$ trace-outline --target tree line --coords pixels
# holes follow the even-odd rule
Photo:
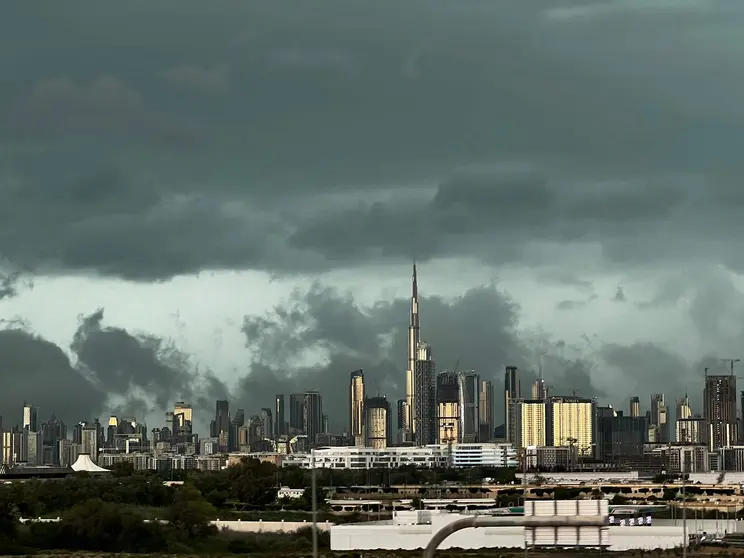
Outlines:
[[[106,503],[142,508],[141,513],[153,514],[172,505],[177,492],[176,488],[163,483],[168,480],[181,480],[193,486],[211,506],[212,519],[229,519],[232,511],[267,511],[276,510],[307,511],[311,509],[312,494],[308,489],[311,485],[311,471],[292,467],[284,468],[254,459],[245,459],[237,464],[220,471],[134,471],[130,464],[120,464],[112,470],[112,475],[101,477],[80,473],[58,481],[36,480],[0,485],[0,500],[13,501],[20,518],[57,517],[75,506],[93,499],[99,499]],[[355,471],[316,469],[318,491],[317,502],[321,507],[326,497],[325,487],[346,487],[339,490],[337,497],[342,497],[353,486],[430,485],[437,483],[471,483],[480,485],[483,477],[506,483],[514,481],[514,471],[507,469],[420,469],[413,467],[402,467],[394,470],[380,469]],[[306,491],[302,498],[277,501],[278,489],[283,486]]]

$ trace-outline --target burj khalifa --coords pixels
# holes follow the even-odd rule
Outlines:
[[[413,266],[411,307],[410,320],[408,331],[408,357],[406,373],[406,390],[405,423],[403,427],[407,434],[411,435],[415,434],[415,427],[416,423],[415,416],[416,403],[415,376],[417,354],[420,338],[419,315],[416,265],[414,261]]]

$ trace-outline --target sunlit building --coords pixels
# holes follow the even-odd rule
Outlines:
[[[546,420],[546,403],[542,400],[521,400],[516,403],[517,407],[517,433],[518,443],[514,445],[523,448],[534,446],[545,446],[547,443]]]
[[[349,398],[349,434],[355,445],[360,447],[364,446],[365,441],[364,430],[364,422],[365,416],[364,409],[365,391],[363,370],[359,369],[351,372]]]
[[[556,446],[576,446],[579,456],[589,456],[594,454],[595,448],[595,426],[596,404],[593,400],[576,397],[550,397],[547,402],[547,445]]]

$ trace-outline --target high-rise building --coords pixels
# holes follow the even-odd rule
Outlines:
[[[396,404],[396,427],[399,432],[402,432],[405,426],[406,403],[406,399],[399,399]]]
[[[364,412],[365,438],[364,446],[376,449],[381,449],[391,445],[391,426],[390,405],[385,397],[380,396],[376,397],[366,398],[363,407]]]
[[[459,443],[461,439],[460,436],[460,396],[459,392],[460,388],[458,376],[456,372],[450,371],[443,371],[436,376],[436,398],[437,443]]]
[[[644,451],[644,444],[648,443],[649,421],[648,416],[632,416],[624,415],[622,411],[616,411],[610,407],[601,407],[597,409],[598,423],[596,442],[598,451],[596,456],[609,464],[622,465],[630,461],[635,462],[643,458]]]
[[[595,451],[595,434],[596,404],[594,400],[578,397],[550,397],[547,401],[547,445],[554,446],[576,446],[579,456],[593,456]]]
[[[630,398],[629,411],[629,417],[640,417],[640,398],[637,396],[633,396]]]
[[[650,426],[656,430],[658,437],[656,442],[665,444],[670,442],[670,424],[669,409],[665,402],[665,398],[664,394],[651,394],[651,421]]]
[[[548,437],[546,429],[547,424],[546,419],[546,401],[538,399],[536,400],[518,400],[515,404],[517,410],[515,414],[517,419],[515,427],[516,432],[515,447],[524,448],[531,446],[544,446],[548,445]]]
[[[95,463],[97,463],[99,450],[98,441],[98,429],[93,425],[88,424],[82,427],[81,438],[82,453],[89,454],[91,460]]]
[[[494,391],[493,382],[486,380],[482,380],[480,384],[479,397],[479,442],[484,443],[488,442],[493,438],[494,430]]]
[[[689,397],[686,393],[685,396],[680,400],[676,401],[676,420],[682,420],[690,418],[693,416],[689,401]]]
[[[216,403],[214,424],[215,426],[212,435],[217,439],[218,451],[224,453],[229,451],[229,444],[231,423],[230,419],[229,402],[226,400],[217,400]]]
[[[244,409],[237,409],[231,420],[228,436],[228,451],[236,451],[242,447],[240,446],[249,445],[246,433],[245,439],[241,443],[240,434],[241,429],[246,426],[245,423],[245,413]],[[245,432],[247,433],[247,426]]]
[[[23,415],[23,428],[32,432],[38,432],[37,408],[29,404],[24,402]]]
[[[707,423],[707,435],[710,451],[736,444],[738,440],[738,429],[736,391],[736,376],[732,374],[726,375],[705,375],[704,398],[704,417]]]
[[[304,393],[303,406],[303,422],[305,426],[305,433],[308,439],[308,444],[313,445],[316,443],[318,434],[323,433],[323,413],[322,398],[319,392],[315,391],[308,391]]]
[[[277,394],[275,398],[275,409],[274,432],[274,436],[277,440],[281,436],[287,433],[285,429],[286,425],[285,420],[286,422],[284,395],[282,394]]]
[[[365,443],[364,428],[364,421],[365,415],[364,411],[365,393],[364,379],[363,370],[359,369],[352,372],[350,378],[349,401],[349,436],[354,442],[354,446],[363,447]]]
[[[270,408],[262,408],[261,411],[260,416],[262,427],[262,439],[271,439],[273,435],[274,428],[273,421],[272,412]]]
[[[436,443],[436,405],[435,382],[435,364],[430,346],[424,342],[419,342],[414,368],[415,414],[415,426],[414,433],[415,441],[418,447]]]
[[[521,386],[517,367],[511,366],[507,366],[505,370],[504,393],[504,428],[507,441],[516,442],[515,421],[513,419],[515,415],[516,403],[521,397]]]
[[[412,285],[411,308],[408,332],[408,356],[406,372],[406,408],[404,429],[415,435],[416,429],[418,425],[416,418],[416,409],[421,407],[416,401],[416,361],[419,350],[420,338],[420,329],[418,299],[417,276],[415,261],[413,265]]]
[[[290,429],[289,434],[291,435],[303,433],[305,432],[304,414],[304,401],[305,395],[302,393],[290,394],[289,403],[289,425]]]
[[[675,424],[675,441],[682,444],[688,444],[701,445],[707,443],[706,428],[706,421],[701,417],[688,417],[678,419]]]
[[[460,405],[460,434],[462,443],[477,443],[479,430],[479,388],[480,380],[478,375],[473,371],[463,371],[458,373]]]

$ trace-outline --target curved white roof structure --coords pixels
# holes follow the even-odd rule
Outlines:
[[[98,466],[91,460],[89,454],[79,454],[77,461],[70,467],[76,472],[105,473],[110,473],[109,470]]]

